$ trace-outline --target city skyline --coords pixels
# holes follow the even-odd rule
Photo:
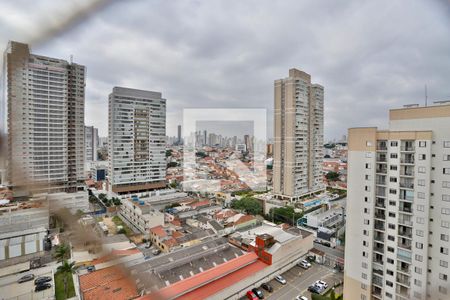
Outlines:
[[[43,12],[56,10],[49,2],[41,2],[32,8],[34,17],[24,20],[23,16],[30,8],[18,3],[11,4],[3,3],[1,9],[4,15],[0,38],[0,46],[5,48],[8,40],[39,41],[30,45],[34,53],[69,59],[71,55],[88,69],[86,92],[86,123],[99,129],[100,136],[107,136],[107,116],[102,113],[106,108],[109,91],[114,86],[126,86],[139,89],[162,91],[168,97],[167,132],[169,136],[175,135],[181,116],[181,109],[185,107],[260,107],[268,109],[268,138],[273,134],[271,116],[273,112],[271,84],[274,78],[282,77],[287,67],[298,66],[316,75],[318,81],[327,86],[328,105],[325,109],[325,140],[339,138],[346,133],[346,128],[364,124],[375,125],[386,121],[384,107],[400,107],[405,104],[425,102],[424,88],[427,84],[429,101],[449,99],[450,89],[444,79],[449,77],[448,59],[449,47],[445,42],[449,29],[446,10],[437,2],[410,5],[373,3],[362,4],[355,2],[322,10],[313,4],[295,4],[291,2],[269,5],[263,3],[258,5],[258,11],[247,18],[249,4],[242,4],[235,7],[218,2],[197,4],[193,6],[160,2],[157,9],[146,9],[145,2],[137,2],[133,5],[114,2],[53,38],[47,40],[34,28],[37,23],[48,25],[43,18]],[[285,26],[305,28],[302,39],[282,31]],[[136,15],[135,23],[123,20],[118,11]],[[178,26],[170,26],[160,15],[172,15]],[[379,12],[373,21],[358,16],[372,11]],[[237,23],[231,26],[224,16],[234,12]],[[182,15],[185,10],[197,16],[197,23]],[[275,26],[253,26],[269,18]],[[159,32],[148,33],[144,28],[157,26],[162,28]],[[298,16],[295,18],[280,18],[279,11]],[[64,16],[79,6],[69,4]],[[150,17],[143,19],[140,11],[150,11]],[[331,11],[340,18],[330,20]],[[285,50],[279,46],[286,44],[292,45]],[[268,40],[262,38],[267,35],[275,37]],[[103,56],[94,55],[98,51],[103,51]],[[299,42],[305,39],[310,40],[309,44]],[[112,43],[100,43],[106,38]],[[249,59],[239,59],[240,55]]]

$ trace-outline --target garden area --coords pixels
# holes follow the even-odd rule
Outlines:
[[[112,220],[116,226],[121,226],[122,228],[118,230],[117,231],[118,234],[124,234],[128,237],[135,235],[135,234],[132,229],[130,229],[128,225],[124,223],[122,219],[118,216],[114,216],[113,218],[112,216]]]

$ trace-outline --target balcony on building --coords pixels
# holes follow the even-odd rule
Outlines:
[[[399,207],[399,211],[403,213],[413,214],[412,213],[412,204],[407,202],[400,202]]]
[[[378,266],[374,266],[373,271],[373,273],[378,275],[383,276],[384,272],[383,273],[383,268]]]
[[[384,265],[383,256],[383,255],[378,253],[374,253],[373,256],[373,262],[381,265]]]
[[[378,242],[384,243],[385,236],[383,232],[375,231],[374,234],[374,239],[377,243]]]
[[[385,140],[378,140],[377,143],[377,151],[387,151],[387,141]]]
[[[404,237],[399,237],[398,240],[398,247],[400,247],[404,249],[411,250],[412,248],[412,243],[410,239],[402,238]]]
[[[410,286],[410,277],[407,275],[401,273],[397,273],[396,280],[399,283],[408,287]]]
[[[411,272],[411,265],[407,263],[402,261],[398,261],[397,264],[397,271],[399,271],[406,274],[410,274]]]
[[[384,286],[383,285],[383,281],[382,277],[379,276],[375,274],[372,274],[372,284],[376,285],[380,287]]]
[[[377,174],[376,177],[376,184],[379,185],[386,185],[386,175],[381,175]]]
[[[401,188],[414,189],[414,179],[412,178],[400,178],[400,183],[399,183]]]
[[[378,230],[384,231],[385,229],[385,223],[384,221],[376,220],[374,222],[374,227],[377,231]]]
[[[415,151],[414,140],[404,140],[402,141],[401,142],[401,151],[404,152],[413,152]]]
[[[402,189],[400,189],[399,198],[399,199],[409,201],[413,201],[414,199],[414,191]]]
[[[374,251],[377,252],[384,254],[384,248],[383,244],[376,242],[375,243],[375,244],[373,248]]]
[[[402,153],[400,159],[400,164],[414,164],[415,160],[414,157],[414,153]]]
[[[376,297],[378,299],[382,299],[382,288],[381,288],[377,286],[372,286],[372,296]]]
[[[412,228],[403,225],[399,225],[398,228],[398,235],[402,237],[412,238]]]
[[[398,259],[407,263],[411,263],[411,251],[406,250],[397,248],[397,259]]]
[[[377,197],[386,197],[386,188],[384,187],[377,186],[376,189],[376,193],[375,193]]]
[[[399,224],[411,227],[413,226],[412,220],[412,216],[408,214],[406,214],[400,213],[398,222]]]
[[[384,210],[376,209],[375,208],[375,213],[374,215],[376,219],[386,220],[385,219],[386,217],[385,212]]]
[[[414,166],[408,165],[404,165],[400,166],[400,176],[408,176],[413,177],[414,175]]]
[[[377,163],[376,168],[376,173],[383,174],[387,174],[387,165],[385,164]]]
[[[376,208],[380,208],[385,209],[386,207],[385,203],[385,199],[381,198],[379,198],[377,197],[375,202],[375,206]]]
[[[410,295],[409,288],[405,287],[406,286],[397,285],[396,290],[396,294],[401,297],[397,297],[397,299],[406,300],[412,299],[410,297]]]
[[[376,155],[376,162],[385,163],[387,162],[387,154],[382,152],[378,153]]]

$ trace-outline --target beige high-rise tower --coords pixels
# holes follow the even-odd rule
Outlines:
[[[348,186],[344,286],[344,298],[365,300],[380,299],[398,299],[402,300],[419,299],[450,300],[450,249],[450,104],[442,103],[438,105],[425,107],[408,107],[390,110],[389,130],[379,130],[375,127],[349,129],[348,148]]]
[[[7,114],[8,140],[8,181],[14,191],[15,195],[31,192],[57,192],[61,191],[72,192],[84,189],[84,113],[85,91],[85,67],[74,63],[59,59],[32,54],[27,44],[15,42],[10,42],[6,51]]]
[[[274,134],[273,189],[275,197],[292,201],[298,200],[302,196],[325,189],[322,178],[323,144],[324,102],[324,88],[320,85],[311,83],[311,75],[297,69],[289,69],[289,77],[275,81],[274,88],[275,107]]]

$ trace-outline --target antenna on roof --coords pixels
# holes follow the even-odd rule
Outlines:
[[[427,86],[425,83],[425,107],[427,107],[428,98],[427,91]]]
[[[70,57],[70,62],[72,65],[73,61],[73,54],[71,54]]]

